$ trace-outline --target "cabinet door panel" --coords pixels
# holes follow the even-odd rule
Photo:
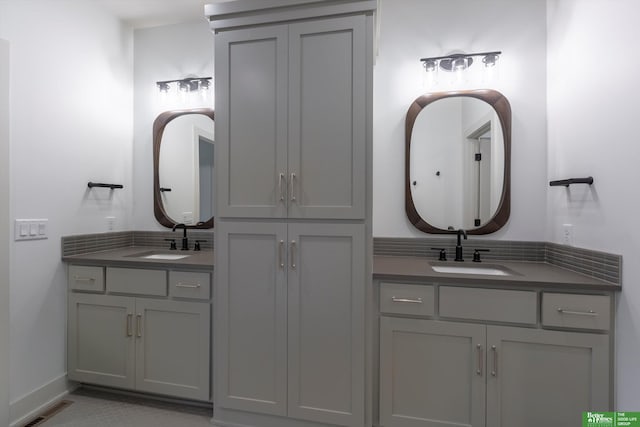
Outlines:
[[[217,404],[223,407],[280,415],[286,414],[286,304],[287,298],[285,284],[286,251],[284,245],[286,241],[286,225],[265,223],[227,223],[217,220],[216,227],[217,240],[216,247],[217,293],[214,299],[216,332],[214,336],[216,352],[217,376]]]
[[[485,383],[486,373],[484,367],[485,326],[481,325],[423,320],[380,317],[380,422],[386,427],[441,427],[464,426],[480,427],[484,425],[485,409]]]
[[[488,331],[488,347],[496,346],[497,356],[497,374],[488,376],[487,389],[487,425],[498,427],[536,427],[542,425],[549,427],[580,426],[581,412],[591,410],[610,411],[609,392],[609,368],[608,349],[609,337],[605,335],[540,330],[520,328],[489,326]],[[488,365],[493,366],[494,356],[490,350]]]
[[[288,388],[289,416],[338,425],[362,425],[364,410],[364,300],[365,280],[363,267],[365,250],[364,225],[326,224],[289,224],[290,255],[288,279],[289,329],[288,341],[289,369]]]
[[[366,72],[365,16],[358,16],[321,21],[292,24],[289,29],[289,176],[291,193],[289,199],[289,217],[306,218],[364,218],[365,179],[366,175],[365,92]]]
[[[220,33],[216,37],[216,97],[222,108],[216,109],[216,166],[220,179],[216,180],[218,194],[217,217],[286,217],[287,131],[286,125],[287,79],[287,26],[275,26]]]
[[[136,390],[164,394],[206,401],[209,397],[210,361],[209,357],[210,325],[210,307],[208,303],[183,302],[146,299],[136,299],[136,320],[142,324],[136,325]]]
[[[116,296],[79,294],[69,293],[68,320],[68,376],[72,380],[114,387],[134,388],[134,371],[135,351],[132,319],[135,307],[133,298]]]

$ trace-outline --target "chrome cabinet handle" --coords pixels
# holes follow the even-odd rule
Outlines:
[[[278,253],[279,259],[279,265],[280,269],[284,269],[285,266],[284,261],[284,240],[280,240],[279,243]]]
[[[586,311],[576,311],[564,309],[560,307],[556,310],[561,314],[577,315],[588,316],[598,316],[598,313],[592,310]]]
[[[476,374],[480,376],[482,376],[483,358],[483,353],[481,344],[477,344],[476,349],[477,349],[478,361],[477,369]]]
[[[414,298],[416,299],[408,298],[401,298],[393,296],[391,297],[392,301],[392,302],[405,303],[411,303],[422,304],[423,302],[422,298]]]
[[[290,200],[295,202],[296,200],[295,191],[294,182],[296,178],[296,174],[295,173],[291,173],[290,176],[291,198]]]
[[[292,240],[290,244],[290,247],[291,263],[290,265],[293,270],[297,269],[296,268],[295,256],[296,246],[296,241],[294,240]]]
[[[136,333],[137,337],[142,337],[141,322],[142,324],[142,316],[141,314],[137,314],[136,317]]]
[[[178,282],[175,286],[175,287],[182,288],[200,288],[202,284],[198,283],[192,284],[188,283]]]
[[[128,313],[127,315],[126,326],[126,335],[127,337],[131,337],[133,335],[132,328],[132,313]]]
[[[280,201],[284,201],[285,199],[283,183],[284,177],[285,179],[285,174],[283,173],[279,173],[279,179],[278,184],[280,196]]]
[[[92,277],[88,277],[74,276],[74,280],[78,282],[94,282],[96,279]]]
[[[491,348],[493,354],[493,369],[491,373],[492,376],[497,376],[498,368],[498,356],[497,349],[495,345],[491,346]]]

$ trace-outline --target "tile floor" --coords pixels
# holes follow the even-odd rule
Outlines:
[[[74,402],[44,421],[33,425],[39,427],[182,427],[211,427],[212,409],[208,408],[178,404],[116,394],[98,390],[81,388],[68,395],[63,400]]]

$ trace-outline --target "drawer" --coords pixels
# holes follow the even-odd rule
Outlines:
[[[599,295],[587,295],[552,293],[544,292],[542,298],[542,322],[543,326],[578,328],[596,330],[609,330],[610,326],[611,302],[609,296]]]
[[[434,293],[434,287],[429,285],[413,285],[396,283],[380,282],[380,312],[392,314],[402,314],[422,316],[434,316],[434,304],[435,300]]]
[[[68,287],[73,290],[97,292],[104,292],[105,288],[104,271],[104,267],[94,266],[88,266],[70,265],[68,272]]]
[[[106,288],[108,292],[142,295],[159,296],[167,296],[167,272],[163,270],[152,270],[128,268],[107,267],[106,272]]]
[[[211,281],[211,274],[207,272],[193,272],[171,271],[169,273],[169,295],[175,297],[201,299],[210,299]]]
[[[535,291],[524,291],[442,286],[439,295],[439,304],[440,316],[444,317],[525,324],[537,324],[537,295]]]

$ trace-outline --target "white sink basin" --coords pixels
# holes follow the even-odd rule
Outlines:
[[[170,253],[164,251],[150,250],[152,251],[147,251],[126,255],[126,257],[140,258],[154,260],[164,260],[171,261],[178,260],[186,258],[191,255],[178,252],[179,253]]]
[[[147,259],[164,260],[177,260],[189,257],[190,255],[168,254],[163,254],[157,253],[159,254],[152,254],[140,257],[143,258]]]
[[[511,272],[505,269],[499,267],[493,266],[457,266],[431,265],[432,269],[436,272],[442,273],[465,274],[485,275],[504,276],[508,276],[512,274]]]

